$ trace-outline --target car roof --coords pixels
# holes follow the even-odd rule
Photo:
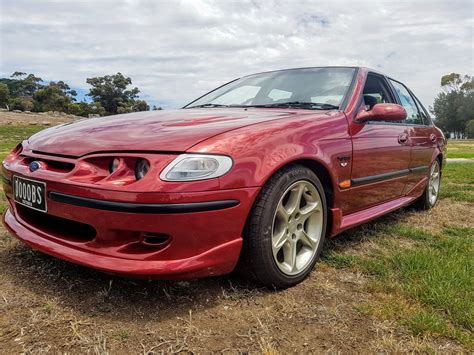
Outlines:
[[[238,79],[250,76],[261,74],[277,72],[289,71],[293,70],[312,69],[336,68],[345,68],[356,69],[366,73],[370,72],[373,73],[386,76],[386,75],[378,71],[368,67],[360,66],[311,66],[309,67],[302,67],[288,68],[278,69],[260,72],[253,73],[246,75],[243,76],[239,78]]]

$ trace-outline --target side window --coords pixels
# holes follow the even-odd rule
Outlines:
[[[424,124],[422,116],[419,111],[414,99],[404,85],[396,81],[390,80],[398,96],[402,106],[404,107],[407,113],[407,117],[406,122],[408,124],[417,124],[421,125]]]
[[[387,84],[384,78],[377,75],[369,74],[366,81],[363,92],[363,97],[366,108],[366,110],[371,110],[375,104],[382,103],[395,103]]]
[[[414,97],[418,106],[423,122],[424,125],[430,126],[431,124],[431,120],[426,110],[418,99],[417,97]]]

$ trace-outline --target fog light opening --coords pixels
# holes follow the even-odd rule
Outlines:
[[[151,233],[145,232],[141,234],[140,240],[141,244],[151,246],[161,246],[169,242],[170,238],[168,235],[159,233]]]

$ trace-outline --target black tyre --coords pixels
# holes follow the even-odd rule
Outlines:
[[[251,213],[244,242],[245,263],[247,267],[258,282],[270,287],[283,288],[292,286],[302,281],[311,272],[323,246],[326,232],[327,218],[326,200],[323,187],[317,176],[309,169],[300,165],[294,165],[281,169],[269,180],[260,193]]]

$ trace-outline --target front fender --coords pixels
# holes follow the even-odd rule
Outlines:
[[[314,116],[310,115],[291,120],[283,120],[264,123],[242,128],[213,137],[191,148],[189,152],[223,154],[231,156],[234,161],[234,165],[230,173],[220,178],[220,187],[224,189],[259,186],[263,186],[268,179],[278,170],[284,166],[293,162],[303,160],[312,160],[325,167],[330,174],[333,184],[337,187],[339,182],[350,179],[352,151],[352,145],[345,116],[339,112],[329,112],[325,115]],[[347,164],[341,166],[340,157],[345,157]]]

